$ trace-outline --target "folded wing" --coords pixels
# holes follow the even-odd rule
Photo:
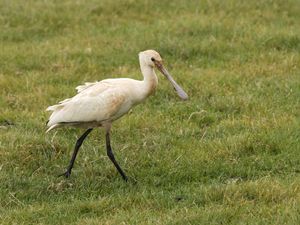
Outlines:
[[[92,83],[87,83],[84,85],[76,87],[78,94],[71,98],[63,100],[59,104],[48,107],[46,111],[53,111],[47,124],[50,127],[62,123],[76,123],[93,122],[91,121],[99,122],[107,120],[113,120],[118,117],[123,113],[124,113],[130,108],[128,102],[126,102],[126,92],[121,89],[110,82],[104,81]]]

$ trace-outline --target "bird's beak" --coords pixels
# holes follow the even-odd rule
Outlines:
[[[154,61],[154,63],[157,68],[170,82],[172,84],[178,95],[182,100],[187,100],[188,98],[188,96],[186,92],[178,85],[170,74],[165,68],[162,64],[162,63],[158,61]]]

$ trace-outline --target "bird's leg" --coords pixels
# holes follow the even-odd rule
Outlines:
[[[112,150],[110,143],[110,129],[107,129],[106,134],[106,142],[107,154],[110,159],[113,163],[120,174],[125,181],[127,182],[128,178],[127,177],[121,168],[118,164],[117,161],[116,161],[113,153]]]
[[[71,171],[73,167],[77,154],[84,140],[93,129],[94,128],[89,128],[91,129],[86,130],[81,137],[77,140],[74,150],[73,154],[68,167],[66,172],[62,174],[58,175],[61,176],[66,176],[64,177],[69,178],[71,174]]]

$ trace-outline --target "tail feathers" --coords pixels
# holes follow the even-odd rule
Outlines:
[[[76,89],[78,93],[79,93],[88,88],[96,84],[98,82],[87,82],[83,85],[77,86]]]
[[[48,111],[54,111],[60,108],[63,108],[65,106],[60,104],[59,104],[57,105],[50,106],[45,110]]]
[[[73,98],[67,98],[67,99],[60,101],[59,104],[63,104],[68,102]]]
[[[60,127],[60,124],[55,124],[51,126],[46,130],[46,134],[47,133],[53,129],[58,128],[56,127]]]
[[[59,102],[59,104],[54,105],[50,106],[45,110],[47,111],[53,111],[63,108],[66,104],[67,103],[71,101],[72,99],[73,98],[68,98],[64,100]]]

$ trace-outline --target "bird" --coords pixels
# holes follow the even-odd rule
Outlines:
[[[143,80],[138,80],[127,78],[118,78],[106,79],[95,82],[88,82],[83,85],[76,87],[77,93],[75,96],[64,100],[55,105],[50,106],[45,110],[52,112],[46,124],[48,128],[46,133],[54,129],[65,127],[83,128],[86,131],[77,139],[70,162],[65,172],[59,175],[69,178],[78,152],[84,140],[91,132],[95,128],[105,128],[105,133],[106,147],[107,155],[112,162],[123,179],[127,182],[128,178],[116,160],[111,145],[110,136],[112,123],[130,111],[131,108],[142,102],[148,97],[154,93],[158,83],[158,79],[155,72],[156,67],[170,82],[179,96],[183,100],[187,100],[189,95],[178,85],[164,66],[160,54],[154,50],[146,50],[138,53],[140,68],[143,76]]]

